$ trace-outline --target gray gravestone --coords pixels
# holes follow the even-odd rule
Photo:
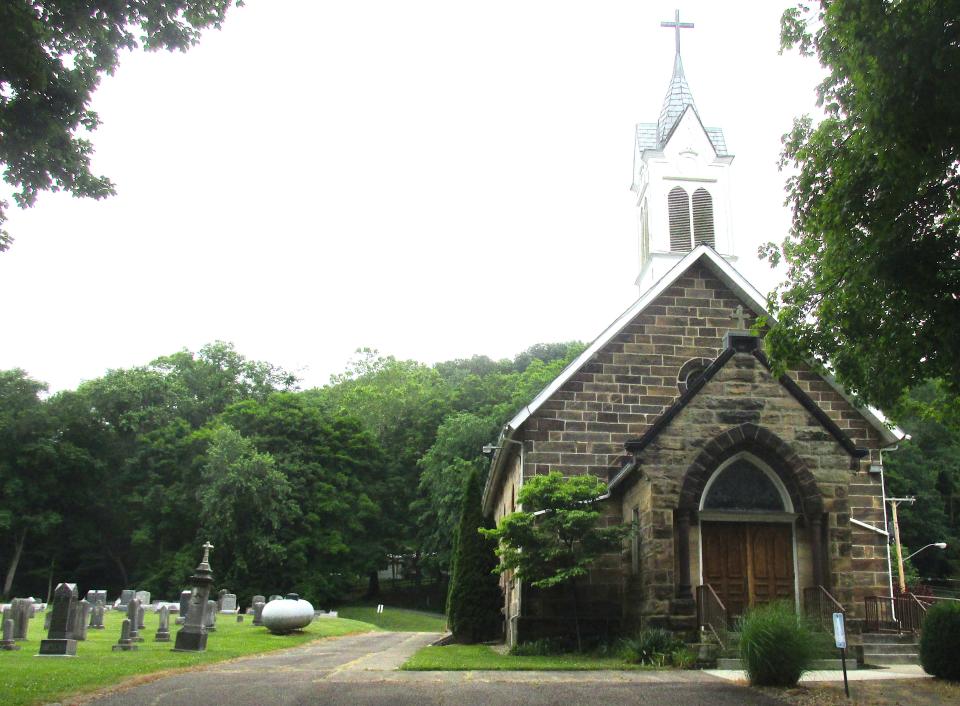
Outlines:
[[[121,610],[126,610],[129,603],[135,597],[136,591],[129,589],[123,589],[121,594],[117,608]]]
[[[160,608],[159,617],[159,625],[155,637],[156,642],[170,642],[169,621],[169,608],[165,605]]]
[[[51,622],[52,616],[52,611],[46,611],[44,619],[44,631],[49,630]]]
[[[2,640],[0,640],[0,650],[4,650],[8,651],[21,649],[20,647],[13,638],[13,620],[7,617],[8,615],[8,609],[4,609],[3,613],[2,634]]]
[[[216,607],[216,601],[208,600],[204,618],[204,625],[207,632],[213,632],[217,630],[215,625],[217,612]]]
[[[189,590],[183,590],[180,595],[180,609],[179,614],[176,620],[176,624],[183,624],[186,622],[187,614],[189,610],[192,592]]]
[[[222,596],[220,604],[220,613],[232,614],[237,612],[237,595],[229,593]]]
[[[256,601],[253,606],[253,620],[252,624],[255,626],[263,626],[262,618],[262,614],[265,604],[263,601]]]
[[[259,601],[260,602],[266,603],[266,599],[264,596],[260,595],[254,595],[251,601],[251,605]]]
[[[243,614],[238,612],[236,615],[236,622],[239,623],[243,623],[244,619],[244,618]]]
[[[122,620],[121,635],[117,644],[112,647],[112,651],[124,651],[137,650],[138,646],[131,638],[131,623],[128,617]]]
[[[29,621],[33,616],[33,600],[29,598],[14,598],[11,604],[12,612],[11,618],[14,620],[14,639],[18,641],[23,641],[27,640]]]
[[[76,656],[76,642],[73,631],[76,622],[77,600],[78,592],[75,584],[61,583],[57,587],[54,593],[54,598],[51,623],[47,638],[41,641],[39,654],[43,656]]]
[[[202,559],[191,579],[194,587],[191,593],[190,606],[186,614],[186,621],[181,629],[177,634],[174,651],[204,651],[206,647],[207,633],[204,627],[204,610],[213,581],[213,574],[209,564],[209,551],[214,547],[208,541],[203,545],[204,553]]]
[[[90,620],[88,628],[97,630],[104,629],[104,619],[105,605],[103,601],[98,600],[91,609]]]
[[[75,614],[74,637],[77,641],[85,641],[87,638],[87,624],[90,614],[92,605],[85,599],[79,602],[77,606],[77,610]]]
[[[139,611],[141,606],[136,598],[132,598],[127,606],[127,619],[130,620],[130,630],[129,639],[135,642],[140,642],[144,640],[140,637],[138,628],[139,622]]]
[[[142,606],[150,605],[151,600],[151,593],[148,591],[141,591],[135,591],[135,597],[139,599]]]
[[[141,602],[138,607],[137,618],[137,628],[139,632],[145,629],[145,607]]]
[[[223,588],[218,592],[216,601],[218,613],[222,608],[222,603],[224,596],[228,594],[230,590]]]
[[[281,595],[275,594],[270,596],[268,601],[266,602],[270,602],[276,600],[282,600],[283,596]]]
[[[107,600],[106,590],[96,590],[92,589],[87,592],[86,599],[90,602],[91,606],[95,606],[98,601],[102,601],[106,606]]]

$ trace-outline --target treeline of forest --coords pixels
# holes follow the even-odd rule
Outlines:
[[[403,555],[406,565],[428,579],[447,570],[465,480],[474,469],[485,479],[488,463],[480,449],[495,440],[502,425],[560,372],[583,347],[577,343],[539,344],[507,361],[479,356],[429,365],[363,351],[325,387],[299,391],[296,377],[270,364],[246,359],[230,345],[219,341],[196,352],[181,351],[138,367],[110,371],[71,390],[46,395],[45,385],[20,370],[0,371],[0,572],[3,596],[45,596],[58,581],[77,581],[82,588],[139,588],[173,599],[197,565],[199,544],[211,540],[217,584],[244,595],[297,591],[320,605],[336,602],[386,564],[386,555]],[[885,456],[888,495],[916,495],[916,505],[901,507],[901,535],[910,550],[941,540],[949,543],[948,551],[926,550],[912,562],[921,576],[960,576],[960,403],[934,381],[909,392],[891,415],[913,438]]]
[[[513,413],[559,373],[582,348],[578,343],[539,344],[509,360],[495,361],[483,356],[428,365],[363,351],[325,387],[299,391],[296,377],[269,363],[247,359],[227,343],[216,342],[195,353],[184,350],[135,368],[112,370],[69,391],[46,395],[46,385],[18,369],[0,372],[0,567],[3,596],[44,596],[59,581],[79,582],[82,590],[136,588],[171,598],[177,596],[197,563],[199,545],[208,539],[216,546],[211,559],[218,584],[243,595],[297,591],[321,606],[335,601],[386,565],[386,555],[401,555],[423,576],[437,575],[447,567],[465,479],[474,468],[485,476],[488,462],[481,451]]]

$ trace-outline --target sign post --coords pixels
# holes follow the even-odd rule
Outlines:
[[[850,696],[845,657],[846,644],[844,614],[842,613],[832,613],[835,642],[836,646],[840,651],[840,655],[843,673],[845,694],[849,700]]]

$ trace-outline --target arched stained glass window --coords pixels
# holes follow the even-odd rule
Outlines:
[[[767,473],[746,459],[738,459],[720,471],[709,485],[703,505],[703,510],[718,510],[748,512],[785,512],[784,502],[779,490]]]
[[[668,204],[670,248],[674,252],[687,252],[691,250],[691,228],[689,202],[689,198],[686,191],[680,186],[672,188],[668,195]]]
[[[693,194],[692,199],[693,219],[694,241],[695,245],[705,244],[715,248],[714,220],[712,198],[711,194],[705,188],[698,188]]]

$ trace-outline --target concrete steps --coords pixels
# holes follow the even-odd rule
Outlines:
[[[862,635],[862,650],[864,663],[876,666],[885,666],[909,664],[919,665],[919,647],[916,636],[912,634],[899,635],[894,633],[871,633]]]

